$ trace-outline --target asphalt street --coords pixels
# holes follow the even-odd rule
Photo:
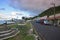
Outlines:
[[[41,23],[31,22],[33,26],[36,30],[39,36],[43,35],[41,36],[46,40],[60,40],[60,28],[52,26],[45,25],[39,24]]]

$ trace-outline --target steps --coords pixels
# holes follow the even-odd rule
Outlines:
[[[19,32],[17,29],[11,29],[4,31],[0,31],[0,39],[3,39],[1,40],[5,39],[16,36]]]

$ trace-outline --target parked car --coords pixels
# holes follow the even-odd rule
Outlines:
[[[44,24],[49,25],[53,24],[49,21],[47,20],[46,20],[44,20]]]

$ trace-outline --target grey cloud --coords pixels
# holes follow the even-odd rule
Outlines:
[[[0,10],[5,10],[5,8],[0,8]]]
[[[50,0],[10,0],[10,5],[11,5],[16,8],[26,11],[37,12],[38,13],[43,11],[47,9],[52,6],[51,3],[54,2],[55,2],[56,6],[60,5],[60,0],[54,0],[56,1]]]

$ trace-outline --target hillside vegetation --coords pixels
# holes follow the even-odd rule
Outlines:
[[[47,15],[53,15],[54,13],[54,7],[52,7],[46,10],[37,16],[41,17]],[[55,13],[57,13],[55,14],[60,13],[60,6],[56,6],[58,7],[55,7]]]
[[[52,8],[49,8],[38,15],[33,17],[28,18],[24,18],[27,20],[31,20],[38,17],[42,17],[46,15],[49,16],[54,14],[54,7],[50,7]],[[60,13],[60,6],[56,6],[58,7],[55,7],[55,14]]]

